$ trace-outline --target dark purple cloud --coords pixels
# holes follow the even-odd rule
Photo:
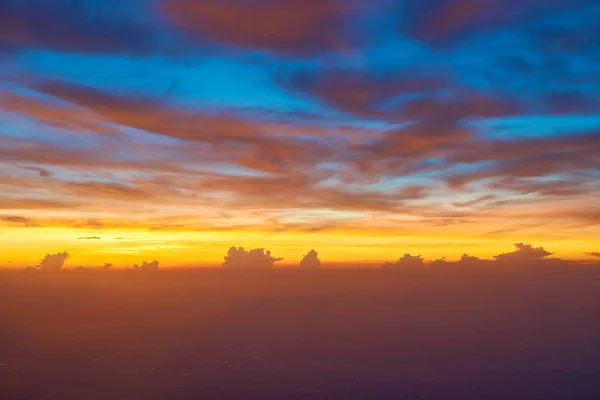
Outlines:
[[[36,49],[91,53],[120,53],[147,54],[153,51],[157,40],[153,26],[128,17],[118,3],[111,3],[109,8],[99,2],[87,1],[55,0],[51,1],[37,0],[3,0],[0,4],[0,44],[4,43],[8,49]]]

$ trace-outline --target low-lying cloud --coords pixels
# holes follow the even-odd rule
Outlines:
[[[133,268],[133,270],[147,271],[157,271],[159,268],[159,262],[155,260],[151,262],[148,262],[144,261],[141,265],[135,264]]]
[[[565,266],[574,264],[574,262],[557,258],[550,257],[554,254],[541,247],[535,247],[531,244],[516,243],[514,251],[495,255],[492,260],[483,259],[465,254],[457,262],[449,262],[444,258],[428,263],[420,256],[414,256],[406,254],[396,262],[392,263],[388,262],[382,265],[383,268],[425,267],[423,266],[440,267],[449,266],[472,267],[495,266],[512,267],[551,266]]]
[[[300,268],[305,269],[316,269],[320,267],[321,266],[321,262],[319,258],[318,257],[318,253],[313,249],[304,256],[300,263]]]
[[[224,259],[224,263],[222,264],[222,268],[227,269],[270,269],[274,267],[276,262],[284,259],[282,258],[276,258],[271,255],[271,251],[260,248],[247,251],[242,247],[231,247]]]
[[[53,254],[47,254],[40,262],[37,266],[38,270],[53,272],[58,271],[62,269],[66,260],[71,256],[66,251],[62,251],[64,252]]]

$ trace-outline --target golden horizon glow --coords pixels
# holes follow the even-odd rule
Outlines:
[[[368,237],[364,233],[351,235],[345,232],[325,233],[288,233],[268,234],[257,232],[189,232],[149,231],[140,229],[128,230],[95,230],[71,228],[14,228],[3,231],[3,241],[7,246],[0,261],[0,267],[11,268],[34,265],[47,254],[65,250],[71,255],[64,267],[72,269],[76,266],[99,267],[111,262],[116,268],[126,268],[145,261],[159,260],[162,267],[197,266],[218,266],[230,247],[263,248],[271,250],[276,257],[283,257],[282,265],[298,264],[303,255],[313,248],[317,250],[323,263],[366,264],[397,260],[404,253],[419,254],[431,261],[445,257],[451,261],[459,259],[463,254],[489,259],[498,254],[511,251],[516,238],[504,237],[489,238],[448,236],[441,235],[425,237],[413,236],[399,237],[373,232]],[[595,260],[593,256],[585,253],[597,243],[596,239],[583,240],[579,238],[550,240],[525,235],[517,241],[543,246],[556,257],[573,260]]]

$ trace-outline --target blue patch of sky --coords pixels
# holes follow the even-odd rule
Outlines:
[[[330,177],[323,180],[322,180],[316,184],[314,186],[318,188],[330,188],[344,186],[345,188],[349,185],[345,185],[339,177]]]
[[[216,107],[247,107],[261,109],[272,109],[282,111],[320,111],[308,101],[290,96],[275,84],[265,68],[256,65],[223,58],[188,58],[178,61],[158,56],[143,58],[66,54],[53,52],[31,51],[22,53],[16,61],[23,70],[43,78],[63,80],[119,92],[134,92],[153,97],[169,96],[174,101],[182,105],[190,106],[210,104]]]
[[[327,171],[340,171],[347,167],[345,165],[344,163],[336,162],[323,162],[316,165],[316,169],[318,170]]]
[[[471,125],[478,129],[483,136],[488,139],[499,139],[510,140],[522,138],[548,137],[566,135],[575,135],[588,132],[600,128],[600,112],[598,115],[584,116],[576,115],[554,116],[556,115],[538,116],[532,116],[501,118],[492,118],[485,120],[471,122]]]

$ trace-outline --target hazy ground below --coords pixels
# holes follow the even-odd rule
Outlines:
[[[516,267],[511,269],[426,269],[394,271],[373,270],[240,272],[207,270],[142,272],[0,272],[0,399],[44,400],[49,399],[329,399],[600,399],[600,269],[582,267],[543,269]]]

